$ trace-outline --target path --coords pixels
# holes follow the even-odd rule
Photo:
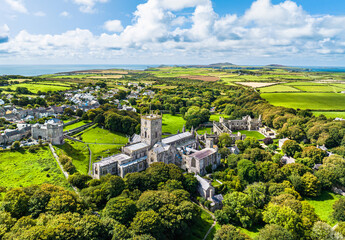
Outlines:
[[[87,146],[89,150],[89,168],[88,175],[91,176],[92,174],[92,152],[88,144],[87,145]]]
[[[216,221],[214,214],[213,214],[206,209],[202,208],[213,218],[214,221],[212,225],[209,229],[205,236],[204,236],[203,240],[206,240],[208,236],[212,230],[215,226],[217,222]]]
[[[69,175],[68,172],[66,172],[63,168],[62,164],[60,162],[59,157],[56,153],[54,148],[53,147],[51,143],[49,143],[49,146],[50,150],[59,166],[66,179],[68,180]],[[78,190],[75,186],[71,185],[71,186],[75,192],[75,193],[79,195],[79,191]]]

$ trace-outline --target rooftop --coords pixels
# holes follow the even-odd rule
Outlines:
[[[184,132],[186,133],[182,133],[175,135],[173,135],[173,136],[162,139],[162,142],[165,144],[171,144],[177,141],[185,139],[190,137],[194,137],[193,136],[190,132]]]
[[[130,145],[125,147],[125,148],[130,150],[131,151],[135,151],[145,148],[149,147],[149,145],[145,143],[135,143],[137,144]]]
[[[212,187],[211,183],[209,183],[211,182],[203,178],[198,175],[196,175],[196,177],[199,183],[204,190],[206,190],[210,188],[211,187]]]
[[[217,152],[216,151],[215,149],[208,148],[206,148],[202,150],[197,152],[190,155],[190,157],[193,157],[199,160],[200,160],[213,154]]]
[[[121,162],[126,160],[130,160],[131,158],[130,156],[123,154],[119,154],[115,155],[105,158],[102,160],[96,163],[97,164],[102,167],[103,166],[104,166],[117,162]]]

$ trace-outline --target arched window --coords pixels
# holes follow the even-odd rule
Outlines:
[[[155,133],[155,138],[158,138],[158,132]]]
[[[147,132],[145,130],[145,138],[147,138]]]
[[[191,163],[191,167],[196,167],[196,161],[193,157],[192,159]]]

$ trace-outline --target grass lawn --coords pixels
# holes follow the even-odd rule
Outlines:
[[[289,108],[309,109],[317,111],[318,110],[345,110],[345,94],[333,93],[264,93],[260,96],[265,99],[275,106],[281,106]]]
[[[34,93],[36,93],[39,91],[43,92],[54,91],[64,91],[70,89],[70,87],[64,86],[59,86],[46,84],[34,83],[19,83],[21,84],[16,84],[9,86],[0,87],[0,89],[5,89],[9,88],[12,90],[16,90],[17,87],[24,87],[28,88],[28,90]]]
[[[7,187],[24,187],[36,184],[50,183],[59,186],[68,187],[69,185],[67,181],[64,177],[61,171],[51,153],[48,147],[44,147],[35,153],[30,153],[24,150],[20,151],[12,152],[10,151],[0,152],[0,186]]]
[[[210,120],[208,121],[213,122],[214,121],[219,122],[219,118],[221,117],[226,118],[230,117],[229,116],[225,114],[213,114],[210,116]]]
[[[265,138],[266,137],[257,131],[253,131],[241,130],[242,131],[233,132],[233,134],[237,134],[237,132],[241,132],[239,133],[244,134],[248,137],[253,137],[259,139],[257,140],[261,140]]]
[[[83,141],[86,143],[110,144],[121,144],[126,145],[124,144],[128,143],[128,138],[123,134],[110,132],[109,130],[103,129],[99,127],[91,127],[93,128],[89,128],[84,131],[83,131],[81,136]]]
[[[188,231],[186,231],[184,235],[179,239],[184,240],[198,240],[203,239],[209,229],[212,225],[213,224],[213,220],[211,216],[204,210],[200,208],[201,210],[201,216]],[[211,232],[207,239],[213,239],[212,232]]]
[[[65,144],[61,146],[54,146],[56,150],[58,155],[60,156],[64,154],[70,157],[71,158],[74,165],[80,173],[86,174],[88,173],[89,157],[89,151],[86,144],[81,143],[68,140],[65,140]]]
[[[162,132],[164,133],[177,134],[177,132],[179,129],[181,133],[182,131],[182,129],[186,122],[182,117],[180,114],[173,116],[170,114],[163,114],[162,123]]]
[[[336,201],[343,196],[335,194],[331,192],[324,191],[319,197],[310,199],[306,199],[315,209],[316,214],[320,217],[321,220],[325,221],[333,227],[336,223],[337,222],[331,219],[331,214],[333,210],[332,207],[335,202]]]
[[[344,89],[339,87],[333,86],[324,85],[320,86],[316,86],[310,85],[312,86],[295,86],[295,88],[297,88],[301,90],[301,91],[310,92],[333,92],[337,93],[338,92],[344,91]]]
[[[242,232],[254,239],[257,235],[258,237],[259,231],[264,227],[262,226],[257,226],[253,227],[249,229],[247,229],[240,227],[239,228],[241,231]]]
[[[65,128],[64,126],[64,131],[66,131],[74,129],[85,125],[91,122],[89,121],[82,121],[66,126]]]
[[[313,114],[316,116],[320,116],[322,114],[328,118],[345,118],[345,112],[332,112],[334,111],[327,112],[317,111],[313,111]]]
[[[211,134],[212,132],[212,128],[210,127],[206,127],[208,128],[200,128],[197,132],[198,134],[203,135],[204,133]]]
[[[212,186],[215,187],[222,185],[221,184],[215,180],[212,181]]]

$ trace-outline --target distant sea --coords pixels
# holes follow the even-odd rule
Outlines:
[[[48,74],[52,74],[64,72],[79,71],[85,70],[106,69],[115,69],[138,70],[144,70],[150,67],[157,67],[160,65],[0,65],[0,75],[14,75],[31,76],[35,76]]]
[[[160,65],[112,65],[108,64],[106,65],[0,65],[0,75],[14,75],[31,76],[35,76],[48,74],[52,74],[64,72],[79,71],[85,70],[106,69],[115,69],[138,70],[144,70],[150,67],[157,67]],[[345,72],[345,67],[326,67],[296,66],[296,68],[301,68],[307,71],[320,72]]]

